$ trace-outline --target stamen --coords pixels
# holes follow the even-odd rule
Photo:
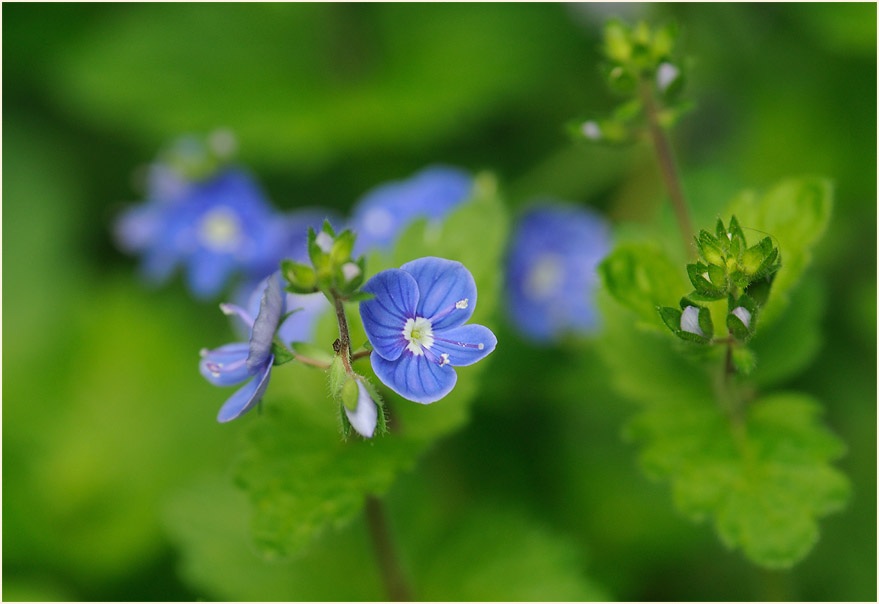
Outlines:
[[[449,356],[450,355],[446,353],[442,353],[441,355],[441,359],[439,365],[441,367],[445,365],[450,363]]]
[[[241,320],[245,322],[248,327],[252,328],[255,319],[244,309],[234,304],[226,303],[220,303],[220,308],[223,313],[229,316],[238,315]]]
[[[469,301],[468,297],[458,301],[453,305],[446,308],[434,314],[431,319],[434,323],[447,316],[456,310],[460,310],[467,309],[469,305]]]

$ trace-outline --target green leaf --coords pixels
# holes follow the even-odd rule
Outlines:
[[[627,428],[628,436],[642,444],[641,461],[650,476],[670,482],[675,503],[679,510],[694,520],[711,519],[721,539],[728,547],[741,549],[751,561],[768,568],[788,568],[804,558],[818,539],[818,519],[843,507],[849,496],[849,484],[844,475],[829,464],[844,453],[843,443],[819,422],[820,405],[805,394],[780,393],[764,397],[749,404],[742,422],[732,420],[710,400],[684,399],[647,409],[634,418]]]
[[[272,353],[274,357],[273,365],[277,366],[286,364],[294,360],[294,354],[283,344],[277,335],[273,338]]]
[[[822,236],[830,220],[833,202],[833,187],[829,180],[817,177],[804,177],[786,180],[776,185],[762,196],[750,191],[741,194],[731,203],[728,212],[736,215],[745,232],[755,232],[774,238],[780,251],[781,268],[775,277],[769,299],[762,313],[762,321],[766,324],[776,321],[787,306],[790,292],[802,275],[811,260],[812,249]]]
[[[656,308],[678,298],[685,285],[678,270],[659,247],[646,244],[624,244],[619,246],[600,264],[598,269],[606,289],[620,304],[636,312],[641,320],[651,326],[663,325],[657,313]]]
[[[162,516],[167,533],[179,553],[179,574],[195,592],[198,600],[219,601],[376,601],[385,598],[380,576],[376,568],[362,561],[373,556],[368,534],[363,526],[353,526],[343,531],[332,531],[314,542],[307,553],[293,561],[266,561],[253,550],[249,517],[251,510],[246,494],[235,488],[223,473],[204,476],[173,493],[164,507]],[[345,569],[344,580],[340,580],[340,566]]]
[[[341,406],[328,398],[325,376],[294,363],[275,373],[264,401],[264,415],[252,417],[246,448],[234,471],[238,482],[247,492],[253,508],[253,526],[257,548],[268,558],[285,558],[299,553],[328,528],[346,524],[360,514],[366,494],[384,494],[402,470],[412,467],[423,449],[466,423],[478,384],[475,377],[491,362],[490,358],[471,367],[458,368],[458,384],[447,397],[428,406],[406,401],[383,387],[377,388],[384,397],[392,434],[371,439],[340,440],[339,433]],[[453,212],[443,224],[416,223],[400,236],[391,267],[419,257],[436,256],[460,261],[472,272],[480,295],[472,321],[495,329],[494,313],[502,272],[500,267],[507,228],[507,215],[494,186],[477,187],[476,197]],[[366,341],[356,304],[346,304],[351,338],[355,342]],[[318,327],[317,341],[332,341],[337,333],[334,315],[327,315]],[[369,263],[377,271],[389,266],[388,260],[376,253]],[[372,384],[377,384],[367,362],[357,367]],[[336,393],[344,384],[344,369],[335,368],[341,378],[329,387]],[[380,416],[379,433],[385,418]]]
[[[761,387],[780,383],[796,375],[808,366],[820,348],[822,340],[820,329],[820,322],[824,308],[826,295],[820,283],[814,278],[806,278],[791,294],[789,309],[775,322],[765,327],[761,315],[759,319],[758,330],[749,345],[755,352],[759,360],[752,377]]]
[[[608,596],[594,583],[583,576],[581,559],[576,547],[563,536],[554,534],[526,516],[503,507],[483,505],[456,519],[452,529],[441,535],[431,549],[431,564],[422,564],[417,576],[418,596],[421,601],[605,601]]]

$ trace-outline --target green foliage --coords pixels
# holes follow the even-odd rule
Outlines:
[[[366,494],[383,495],[401,470],[411,467],[420,453],[432,442],[464,424],[476,390],[475,377],[484,364],[460,370],[458,384],[449,396],[429,406],[415,404],[387,391],[385,396],[394,437],[340,442],[337,430],[339,407],[328,400],[325,374],[294,363],[272,377],[272,386],[264,400],[265,414],[253,420],[244,454],[235,469],[236,480],[247,491],[254,510],[254,533],[258,548],[269,558],[283,558],[298,553],[329,526],[344,525],[360,513]],[[422,256],[437,256],[461,261],[472,272],[480,290],[474,320],[483,321],[493,313],[500,283],[500,261],[507,228],[507,216],[490,177],[481,177],[474,199],[454,212],[438,231],[429,229],[424,222],[413,225],[399,240],[392,267]],[[316,341],[330,343],[337,337],[334,317],[328,315],[319,327]],[[346,306],[353,342],[365,340],[355,304]],[[339,393],[344,385],[344,370],[337,369],[330,393]],[[371,376],[367,362],[355,369]],[[376,254],[373,273],[384,267]]]
[[[778,184],[761,196],[752,191],[743,192],[730,205],[729,212],[735,214],[745,229],[770,236],[780,250],[781,266],[772,284],[770,297],[762,313],[762,323],[768,324],[779,319],[787,306],[790,292],[802,275],[811,260],[812,249],[824,233],[830,220],[833,202],[833,187],[829,180],[818,177],[791,178]]]
[[[784,307],[776,287],[786,296],[802,273],[811,250],[829,219],[830,193],[826,181],[805,179],[785,181],[761,199],[746,195],[736,201],[728,229],[718,219],[715,236],[703,230],[696,241],[704,261],[688,265],[688,275],[696,290],[690,297],[719,307],[725,297],[724,326],[737,341],[703,354],[682,356],[647,332],[639,333],[632,325],[630,313],[614,306],[605,311],[608,327],[602,352],[620,391],[641,403],[641,409],[627,427],[626,436],[642,446],[641,461],[649,475],[670,483],[676,507],[693,520],[711,519],[724,545],[741,550],[751,561],[768,568],[788,568],[803,559],[818,539],[817,519],[843,507],[849,498],[848,479],[829,464],[843,454],[845,447],[819,420],[820,405],[808,395],[792,393],[767,394],[754,400],[753,389],[740,379],[749,375],[758,384],[770,384],[802,368],[814,355],[819,304],[813,284],[793,291],[795,303],[765,329],[755,330],[758,316]],[[607,291],[629,309],[643,315],[659,286],[633,276],[659,262],[657,253],[632,253],[634,244],[621,245],[600,267]],[[691,309],[688,331],[682,329],[682,312],[670,307],[660,307],[654,315],[680,338],[706,344],[711,337],[711,312],[686,297],[680,303],[681,310],[698,307],[698,329]],[[769,235],[747,248],[745,233],[755,223]],[[721,359],[727,346],[734,374],[728,374]],[[743,347],[745,341],[753,342],[753,350]],[[770,227],[779,228],[778,241]],[[706,337],[691,332],[702,330]]]
[[[453,529],[440,537],[431,550],[431,562],[419,575],[419,600],[431,601],[605,601],[608,596],[584,575],[577,550],[561,536],[554,535],[526,516],[503,507],[482,505],[466,513],[464,517],[456,519]]]
[[[628,426],[628,436],[642,444],[641,461],[649,475],[670,481],[675,502],[682,513],[698,521],[710,516],[724,544],[732,548],[741,548],[747,557],[756,563],[769,568],[787,568],[801,560],[818,539],[817,519],[844,506],[849,496],[848,480],[828,463],[841,456],[845,448],[839,439],[822,426],[818,418],[821,406],[809,396],[793,393],[777,393],[750,403],[744,419],[731,421],[710,401],[685,400],[671,405],[658,406],[637,415]]]
[[[619,303],[634,311],[643,322],[652,325],[660,324],[656,309],[660,305],[679,296],[684,286],[678,270],[661,249],[650,244],[624,244],[617,247],[599,266],[599,272],[608,291]]]

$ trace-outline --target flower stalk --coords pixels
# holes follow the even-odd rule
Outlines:
[[[693,238],[694,233],[680,179],[672,151],[665,133],[659,123],[658,111],[650,83],[642,78],[639,87],[639,91],[648,123],[649,130],[665,185],[668,191],[685,246],[688,257],[695,258],[696,254],[694,249],[689,243]]]

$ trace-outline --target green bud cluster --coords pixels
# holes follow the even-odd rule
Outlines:
[[[657,121],[662,127],[672,127],[693,105],[679,98],[684,85],[684,68],[675,51],[678,34],[677,27],[672,23],[653,28],[644,21],[632,27],[614,18],[605,24],[602,49],[605,59],[602,70],[605,81],[610,90],[626,99],[609,116],[576,120],[568,124],[568,131],[578,140],[615,144],[634,141],[645,128],[645,93],[650,95]]]
[[[726,228],[722,220],[718,219],[714,235],[703,229],[695,239],[700,259],[687,265],[687,273],[695,290],[680,300],[680,308],[662,307],[658,311],[663,321],[675,335],[684,340],[700,343],[710,343],[715,336],[710,310],[705,304],[726,299],[726,326],[729,336],[739,342],[746,342],[753,336],[760,307],[766,303],[773,280],[781,265],[778,248],[773,245],[771,237],[765,237],[756,244],[748,248],[744,232],[734,215]]]
[[[225,130],[218,130],[201,137],[189,136],[176,140],[159,154],[159,162],[169,167],[181,177],[189,181],[200,181],[210,178],[234,159],[237,144],[233,135]]]
[[[286,289],[292,293],[305,294],[322,291],[332,303],[335,294],[345,301],[358,301],[371,295],[357,291],[365,279],[365,255],[355,260],[351,256],[356,237],[352,231],[346,230],[336,235],[329,222],[325,221],[320,233],[309,227],[307,243],[310,264],[284,260],[281,264],[282,274],[289,284]]]

